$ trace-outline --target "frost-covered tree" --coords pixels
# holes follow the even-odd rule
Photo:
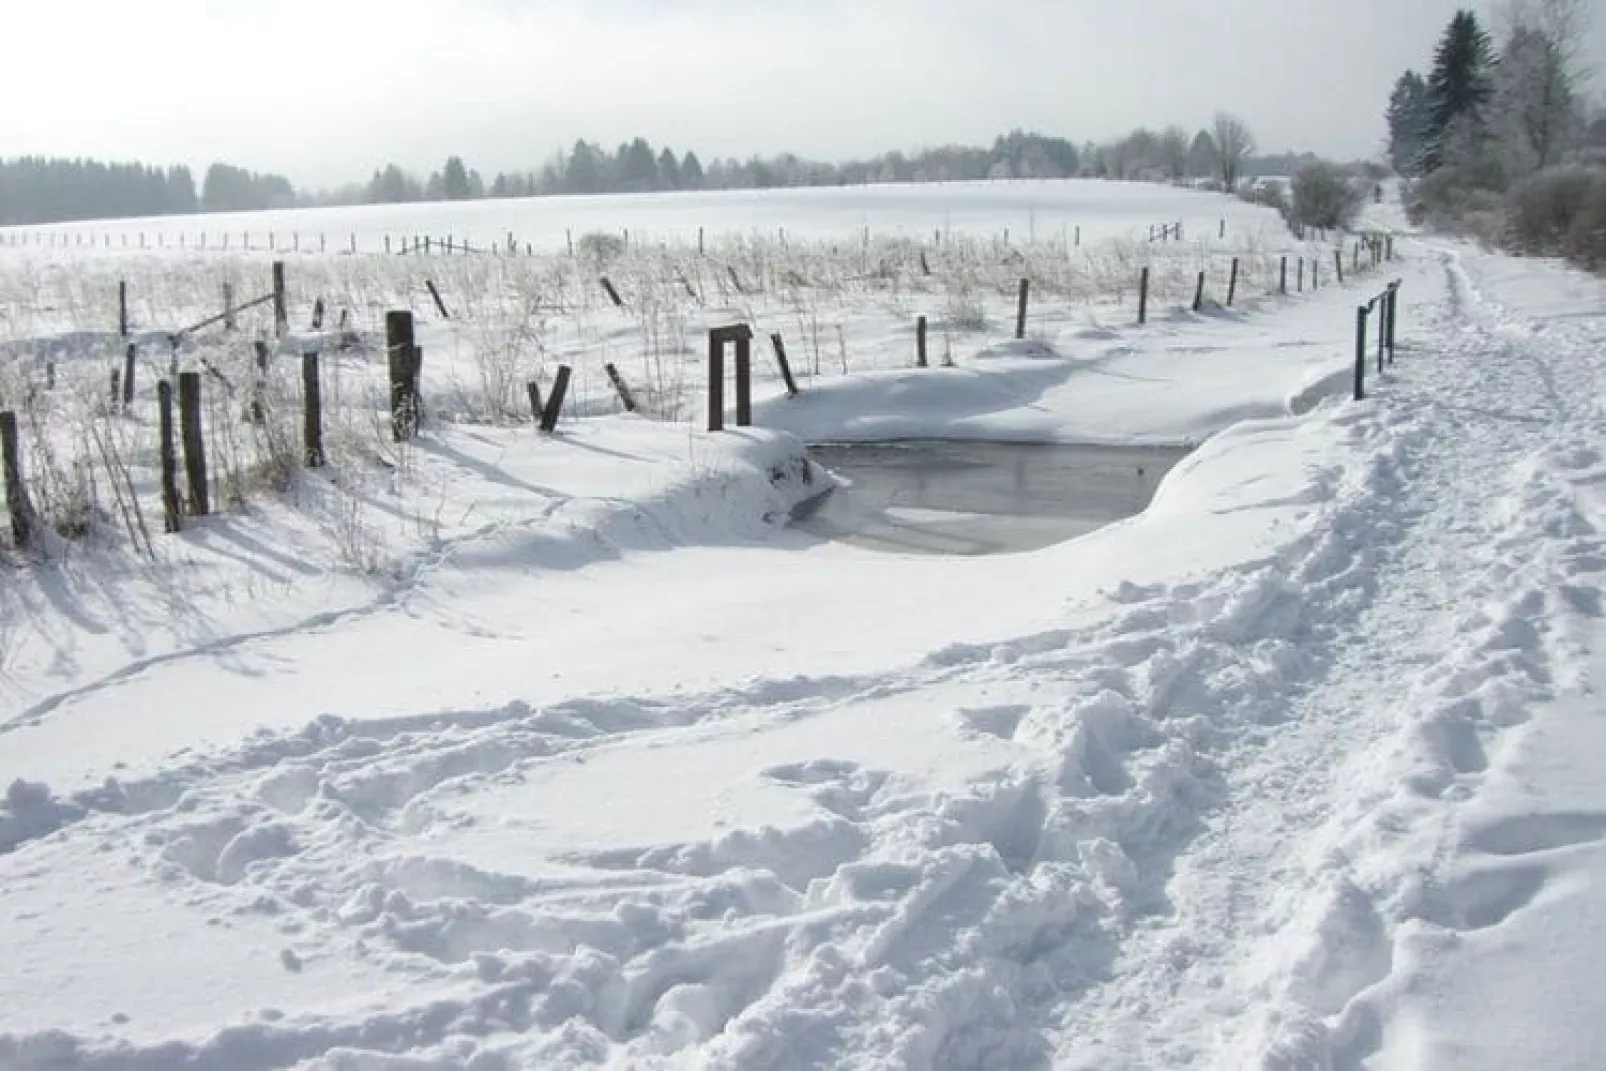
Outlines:
[[[1501,150],[1501,161],[1510,177],[1516,178],[1560,162],[1566,151],[1580,139],[1585,124],[1578,87],[1581,77],[1577,49],[1588,19],[1578,0],[1516,0],[1506,8],[1507,32],[1494,78],[1492,125]]]
[[[1188,173],[1189,167],[1190,143],[1187,133],[1183,128],[1174,125],[1168,127],[1158,136],[1157,151],[1159,161],[1169,179],[1174,182],[1182,180]]]
[[[471,186],[468,171],[461,157],[453,155],[446,160],[442,173],[441,192],[445,200],[465,200],[471,197]]]
[[[1398,174],[1408,176],[1419,174],[1431,119],[1431,99],[1427,80],[1414,71],[1408,69],[1396,83],[1391,95],[1386,115],[1389,133],[1388,150],[1390,162]]]
[[[1241,118],[1225,112],[1219,112],[1214,119],[1213,134],[1217,158],[1217,172],[1227,193],[1233,192],[1242,174],[1244,164],[1256,148],[1256,141],[1249,127]]]
[[[661,188],[672,189],[678,189],[681,185],[681,170],[679,160],[675,153],[667,147],[660,152],[657,162],[658,177]]]
[[[1456,138],[1459,151],[1478,150],[1487,133],[1487,109],[1493,94],[1492,72],[1494,57],[1489,37],[1470,10],[1457,10],[1436,49],[1434,66],[1429,79],[1429,115],[1427,136],[1423,156],[1423,172],[1431,172],[1444,165],[1450,139]]]
[[[1206,178],[1214,175],[1217,170],[1218,153],[1215,140],[1208,130],[1200,130],[1194,139],[1188,153],[1187,174],[1194,178]]]
[[[680,180],[683,188],[692,189],[702,188],[706,179],[704,169],[696,153],[688,150],[682,159],[680,169]]]

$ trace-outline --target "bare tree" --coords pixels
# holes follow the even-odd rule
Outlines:
[[[1242,119],[1221,111],[1214,118],[1214,141],[1216,146],[1218,170],[1225,190],[1230,193],[1234,191],[1246,160],[1255,151],[1256,143],[1253,133]]]

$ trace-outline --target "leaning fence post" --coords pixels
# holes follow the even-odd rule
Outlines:
[[[21,474],[21,462],[17,420],[14,411],[0,412],[0,467],[2,467],[13,541],[18,548],[29,546],[33,535],[33,517]]]
[[[779,332],[775,332],[770,335],[772,345],[787,392],[791,396],[796,396],[799,392],[793,377],[786,351],[784,340]]]
[[[537,381],[532,379],[527,382],[526,389],[532,412],[532,419],[539,424],[541,420],[543,407],[539,385]]]
[[[323,446],[321,410],[320,356],[315,352],[304,353],[302,360],[302,373],[304,400],[303,436],[304,440],[304,462],[307,467],[315,468],[324,466],[326,460]]]
[[[628,385],[613,363],[604,363],[604,370],[616,391],[626,412],[632,413],[637,411],[637,403]]]
[[[919,315],[916,322],[916,367],[923,368],[928,367],[927,340],[928,323],[926,315]]]
[[[556,372],[552,391],[541,414],[540,430],[544,433],[550,433],[555,430],[565,397],[571,374],[570,365],[559,365]]]
[[[1206,272],[1202,270],[1198,272],[1196,287],[1196,292],[1193,303],[1193,310],[1197,312],[1202,310],[1206,278]]]
[[[1239,257],[1233,257],[1231,261],[1229,284],[1226,304],[1230,308],[1234,303],[1239,271]]]
[[[1026,337],[1026,326],[1030,279],[1022,278],[1019,284],[1015,339],[1020,340]]]
[[[1138,321],[1140,325],[1146,324],[1148,297],[1150,277],[1150,267],[1146,266],[1141,269],[1138,306]]]
[[[617,308],[622,308],[624,303],[611,280],[607,276],[600,277],[600,284],[612,303]]]
[[[410,440],[416,431],[417,423],[416,391],[417,365],[413,316],[408,310],[393,310],[386,313],[387,358],[390,389],[393,440],[398,443]]]
[[[450,319],[451,317],[442,297],[432,279],[425,279],[427,289],[437,310],[443,319]]]
[[[181,372],[179,379],[180,428],[186,473],[189,514],[196,516],[204,516],[210,513],[204,438],[201,416],[201,383],[199,371]]]
[[[1364,400],[1365,395],[1364,384],[1366,361],[1367,326],[1369,310],[1368,305],[1359,305],[1357,311],[1356,346],[1355,352],[1353,398],[1357,401]]]

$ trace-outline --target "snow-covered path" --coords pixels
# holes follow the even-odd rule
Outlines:
[[[924,656],[858,658],[845,673],[759,676],[696,690],[546,702],[419,704],[405,717],[319,720],[79,792],[17,782],[0,817],[0,873],[9,967],[0,978],[0,1067],[393,1069],[603,1066],[713,1068],[1114,1068],[1583,1067],[1606,1040],[1586,1001],[1548,1001],[1547,1040],[1526,1048],[1512,1004],[1566,928],[1565,993],[1585,987],[1606,933],[1588,907],[1606,809],[1555,749],[1597,746],[1601,542],[1606,309],[1593,283],[1568,318],[1507,306],[1480,281],[1498,262],[1422,245],[1412,249],[1400,359],[1368,403],[1234,427],[1182,464],[1144,517],[1057,549],[983,562],[876,562],[817,548],[793,560],[837,598],[870,575],[918,589],[923,616],[975,588],[1000,605],[981,631],[1013,638],[931,645],[937,626],[894,645]],[[782,661],[800,661],[838,625],[799,612]],[[144,686],[202,694],[158,669]],[[491,597],[458,579],[438,599]],[[265,642],[260,661],[307,657]]]
[[[1138,928],[1103,986],[1069,1008],[1062,1056],[1069,1066],[1359,1067],[1381,1046],[1398,943],[1425,926],[1443,929],[1442,940],[1497,924],[1544,891],[1538,870],[1463,862],[1457,853],[1459,812],[1480,790],[1511,729],[1528,721],[1537,702],[1579,692],[1581,649],[1563,637],[1568,619],[1598,614],[1599,538],[1581,512],[1570,483],[1600,470],[1602,356],[1591,338],[1504,318],[1478,295],[1455,254],[1446,252],[1439,305],[1411,336],[1371,425],[1378,445],[1314,543],[1264,602],[1247,634],[1211,654],[1206,680],[1264,676],[1256,645],[1289,643],[1299,668],[1279,696],[1223,703],[1207,686],[1193,702],[1210,713],[1224,745],[1209,752],[1220,795],[1167,889],[1173,911]],[[1495,826],[1505,856],[1555,846],[1543,831],[1578,825],[1577,815],[1535,816]],[[1454,1067],[1478,1066],[1476,1053],[1461,1052]]]

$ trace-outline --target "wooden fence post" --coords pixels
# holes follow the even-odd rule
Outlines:
[[[1026,326],[1029,290],[1029,279],[1021,278],[1019,285],[1015,338],[1019,340],[1026,338]]]
[[[1145,265],[1140,272],[1140,281],[1138,305],[1138,321],[1140,325],[1146,324],[1149,286],[1151,268]]]
[[[265,421],[265,383],[269,360],[269,351],[266,342],[259,339],[254,341],[254,362],[246,414],[248,421],[258,425]]]
[[[450,319],[451,317],[442,297],[432,279],[425,279],[426,286],[435,306],[443,319]]]
[[[539,424],[542,417],[542,401],[538,382],[532,379],[527,381],[526,388],[532,412],[532,420]]]
[[[173,401],[171,381],[163,379],[158,384],[160,451],[160,460],[165,531],[171,533],[180,532],[182,525],[182,512],[177,475],[177,458],[174,440]]]
[[[287,296],[285,278],[285,266],[283,261],[275,260],[272,264],[272,276],[273,306],[276,337],[283,337],[288,330]]]
[[[182,372],[179,377],[179,402],[180,432],[183,450],[188,494],[188,512],[193,516],[206,516],[210,513],[209,492],[201,409],[201,381],[199,372]]]
[[[717,329],[710,332],[708,345],[707,392],[708,413],[707,417],[708,431],[713,432],[723,431],[724,423],[724,338]]]
[[[622,299],[611,281],[608,277],[604,276],[600,280],[600,284],[615,307],[620,308],[624,307],[624,303]]]
[[[616,391],[626,412],[633,413],[637,411],[637,403],[628,385],[613,363],[609,362],[604,364],[604,370]]]
[[[1280,275],[1279,290],[1282,295],[1286,295],[1288,291],[1287,285],[1288,277],[1288,259],[1286,255],[1282,255],[1280,262]]]
[[[118,311],[119,337],[126,338],[129,333],[129,322],[127,300],[127,285],[126,280],[119,280],[118,287]]]
[[[29,546],[33,537],[33,515],[21,474],[21,460],[17,421],[14,411],[0,412],[0,466],[3,470],[3,480],[7,498],[10,523],[14,544],[20,548]]]
[[[1206,272],[1202,269],[1197,276],[1196,292],[1193,303],[1193,310],[1197,312],[1202,310],[1206,277]]]
[[[570,365],[559,365],[555,376],[552,392],[542,412],[540,427],[542,432],[550,433],[555,430],[565,397],[571,374]]]
[[[775,332],[770,335],[773,350],[787,391],[790,396],[797,396],[799,392],[790,367],[783,338],[779,332]]]
[[[317,352],[303,353],[302,372],[304,403],[303,437],[304,441],[304,464],[310,468],[322,467],[326,461],[322,436],[320,358]]]
[[[414,340],[414,325],[412,313],[406,310],[393,310],[386,313],[387,352],[393,440],[398,443],[410,440],[416,432],[418,416],[416,398],[418,362]]]
[[[1235,296],[1239,273],[1239,257],[1233,257],[1231,261],[1229,284],[1226,303],[1228,307],[1234,306]]]
[[[325,314],[325,306],[324,299],[320,296],[315,301],[312,316],[311,327],[313,331],[322,331]]]
[[[927,340],[928,323],[926,315],[921,315],[917,318],[916,327],[916,337],[917,351],[916,366],[920,368],[928,367]]]
[[[233,297],[233,288],[230,282],[224,281],[222,285],[222,292],[224,309],[223,314],[224,326],[226,330],[235,330],[236,322]]]
[[[738,336],[735,341],[735,389],[736,423],[737,427],[747,427],[752,425],[751,382],[751,330]]]
[[[125,408],[131,405],[134,399],[136,367],[136,344],[130,343],[126,346],[124,370],[122,380],[122,402]]]
[[[1344,281],[1343,260],[1343,253],[1341,249],[1336,249],[1334,255],[1337,284],[1342,285]]]

